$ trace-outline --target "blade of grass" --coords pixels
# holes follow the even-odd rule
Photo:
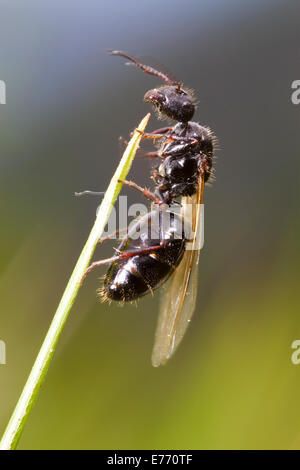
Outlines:
[[[141,134],[136,129],[125,151],[106,192],[97,214],[96,220],[67,285],[51,324],[20,397],[2,438],[0,445],[0,450],[6,450],[15,449],[24,427],[26,421],[33,405],[37,397],[39,389],[53,356],[57,342],[61,334],[71,308],[80,288],[81,280],[89,264],[97,243],[103,232],[114,204],[123,185],[117,181],[120,179],[125,179],[130,169],[141,139]],[[138,128],[139,131],[144,131],[150,117],[149,113],[141,122]]]

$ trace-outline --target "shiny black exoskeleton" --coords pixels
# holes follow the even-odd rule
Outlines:
[[[187,122],[191,120],[195,111],[195,107],[192,94],[188,91],[183,90],[180,83],[176,83],[175,85],[164,86],[150,90],[145,94],[144,99],[146,101],[154,104],[159,112],[171,119],[181,122]],[[158,75],[162,78],[166,81],[165,76]],[[168,78],[166,82],[170,83]]]
[[[144,134],[144,138],[163,139],[162,143],[159,147],[157,152],[152,152],[149,156],[160,159],[160,163],[153,169],[152,176],[156,186],[154,195],[130,182],[124,182],[143,192],[149,199],[163,205],[170,205],[175,198],[182,196],[190,196],[196,193],[199,183],[199,177],[201,171],[205,182],[210,178],[212,168],[213,148],[213,136],[209,129],[191,121],[195,111],[194,99],[191,92],[183,89],[180,83],[170,79],[167,75],[154,69],[119,51],[112,51],[112,55],[119,55],[127,59],[145,72],[163,79],[168,85],[148,91],[145,95],[145,101],[152,103],[161,115],[179,122],[173,127],[167,127],[148,134]],[[149,213],[137,222],[118,248],[118,254],[111,263],[105,278],[104,285],[100,292],[105,300],[132,301],[160,287],[168,278],[181,261],[185,250],[186,238],[181,217],[171,211],[160,209]],[[165,218],[168,214],[170,224],[165,225]],[[158,219],[158,224],[154,225],[153,218]]]
[[[121,257],[111,264],[106,275],[103,287],[100,292],[103,298],[118,301],[133,301],[144,295],[149,293],[158,288],[167,280],[181,260],[185,249],[185,240],[183,222],[180,216],[173,212],[160,210],[158,209],[146,214],[143,218],[134,225],[126,237],[118,248],[119,255],[136,252],[135,255]]]
[[[205,183],[209,179],[212,169],[213,147],[213,137],[211,131],[195,122],[189,121],[193,116],[195,109],[192,95],[181,88],[181,85],[165,87],[148,91],[145,96],[146,101],[152,103],[161,115],[179,121],[174,127],[161,129],[151,134],[153,138],[158,135],[164,136],[165,140],[160,146],[157,152],[151,155],[162,160],[161,164],[157,165],[153,170],[153,178],[156,184],[156,194],[160,196],[166,203],[171,203],[174,198],[181,196],[190,196],[195,193],[197,189],[200,171],[204,169],[204,175]]]
[[[211,132],[206,128],[195,122],[179,123],[172,130],[173,136],[195,139],[191,143],[174,140],[168,143],[163,143],[159,151],[162,156],[165,156],[160,164],[153,171],[153,178],[156,183],[156,194],[167,203],[171,203],[174,198],[181,196],[191,196],[196,192],[199,178],[200,171],[203,170],[205,183],[209,178],[212,170],[213,142]]]
[[[170,204],[174,198],[181,196],[190,196],[195,193],[197,189],[200,171],[204,171],[204,179],[207,183],[212,171],[213,145],[214,139],[211,131],[195,122],[191,122],[195,111],[195,107],[193,95],[189,90],[184,90],[181,83],[172,79],[167,75],[141,63],[136,59],[119,51],[111,51],[112,54],[124,57],[148,74],[154,75],[165,81],[167,85],[150,90],[144,95],[144,100],[151,103],[161,116],[174,120],[179,122],[173,127],[166,127],[145,135],[144,138],[164,139],[157,152],[152,152],[151,157],[161,158],[161,163],[154,167],[152,176],[156,184],[156,194],[165,203]]]

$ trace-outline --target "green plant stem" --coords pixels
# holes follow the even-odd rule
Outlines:
[[[15,449],[23,429],[32,407],[37,397],[39,389],[51,361],[58,340],[61,334],[71,308],[78,293],[81,283],[82,278],[90,262],[98,241],[102,234],[107,222],[113,206],[123,185],[117,181],[126,178],[136,153],[141,137],[141,132],[135,131],[124,153],[116,171],[110,183],[100,207],[93,227],[82,251],[62,297],[46,336],[15,409],[5,431],[0,444],[0,450],[4,450]],[[139,131],[144,131],[150,117],[149,113],[141,122],[138,128]]]

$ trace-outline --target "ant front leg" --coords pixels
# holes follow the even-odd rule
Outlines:
[[[170,139],[171,134],[172,136],[171,132],[167,133],[161,132],[162,133],[157,132],[160,130],[158,130],[151,133],[147,133],[140,131],[139,131],[142,136],[142,140],[151,139],[154,141],[155,144],[156,140],[163,138]]]
[[[150,133],[146,133],[147,135],[151,135],[156,136],[160,135],[160,138],[165,136],[166,133],[171,133],[173,129],[172,127],[165,127],[163,128],[157,129]],[[144,136],[146,134],[138,129],[135,130]],[[131,137],[133,134],[134,133],[131,133]]]
[[[193,147],[198,145],[199,143],[198,139],[194,138],[195,137],[183,136],[179,136],[173,133],[172,132],[172,128],[167,128],[163,128],[167,130],[166,131],[165,133],[159,133],[160,129],[151,133],[147,133],[140,131],[139,131],[142,135],[142,139],[151,139],[155,142],[157,139],[164,138],[166,139],[166,142],[180,142],[182,146],[183,150],[188,148],[192,146]],[[168,129],[171,131],[167,132]]]
[[[119,147],[121,152],[125,152],[124,151],[128,145],[128,141],[122,136],[119,136],[118,140],[119,144]]]
[[[173,128],[171,127],[166,127],[158,129],[157,129],[152,132],[151,134],[165,134],[169,132],[170,133],[172,132]]]
[[[155,144],[156,140],[163,138],[170,139],[170,138],[172,134],[172,128],[170,127],[165,127],[167,128],[158,129],[150,133],[146,133],[137,129],[137,133],[138,131],[142,136],[142,140],[151,139],[154,141]]]

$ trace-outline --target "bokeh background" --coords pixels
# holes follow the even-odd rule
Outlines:
[[[159,296],[143,298],[136,307],[100,304],[95,293],[102,271],[92,274],[84,285],[67,322],[52,364],[18,446],[22,449],[240,449],[300,448],[300,366],[291,364],[292,342],[300,337],[299,280],[299,215],[299,135],[300,107],[291,103],[291,83],[300,77],[300,4],[295,0],[217,0],[165,0],[113,2],[57,0],[46,2],[0,1],[0,78],[7,84],[7,105],[0,104],[0,205],[1,209],[0,256],[0,338],[7,343],[7,365],[0,365],[0,433],[4,429],[28,375],[68,279],[92,225],[99,199],[74,197],[74,191],[85,189],[105,190],[120,157],[118,135],[126,137],[150,108],[142,99],[145,92],[160,82],[124,64],[124,60],[106,55],[106,48],[121,49],[136,55],[154,57],[195,90],[200,102],[195,119],[213,129],[219,140],[215,183],[205,191],[205,246],[201,256],[197,310],[188,333],[173,359],[165,367],[153,369],[150,362]],[[149,183],[149,164],[142,155],[137,155],[130,177],[143,185]],[[112,244],[97,249],[96,259],[111,255]],[[131,202],[144,202],[140,196],[124,188]],[[153,112],[148,130],[159,126]]]

